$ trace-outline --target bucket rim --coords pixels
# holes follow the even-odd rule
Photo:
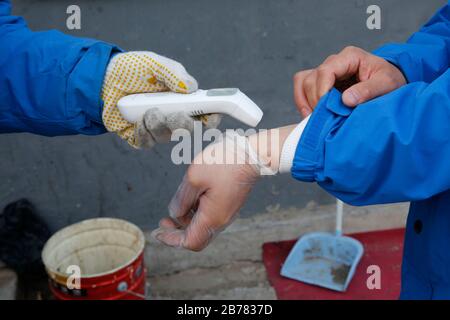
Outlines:
[[[42,260],[48,275],[54,280],[58,282],[58,278],[61,279],[66,279],[71,275],[66,273],[55,270],[48,265],[46,257],[50,255],[48,252],[50,245],[52,245],[52,241],[56,241],[57,236],[79,225],[91,222],[106,221],[113,221],[122,223],[123,225],[127,225],[136,231],[140,244],[132,258],[129,259],[124,263],[120,265],[113,269],[104,272],[93,274],[87,275],[83,275],[79,278],[84,279],[89,279],[96,278],[113,274],[131,265],[138,260],[140,256],[144,253],[145,243],[145,237],[143,231],[138,227],[134,224],[130,222],[123,219],[103,217],[97,218],[86,219],[73,224],[67,226],[61,229],[56,232],[48,239],[43,248],[41,255]],[[95,230],[95,228],[88,230],[90,231]]]

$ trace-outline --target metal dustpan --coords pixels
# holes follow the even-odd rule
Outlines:
[[[363,247],[361,243],[355,239],[348,237],[342,235],[342,226],[343,204],[339,199],[337,203],[336,228],[336,234],[321,232],[308,233],[299,239],[291,251],[281,270],[281,275],[292,279],[338,291],[345,292],[355,272],[357,266],[363,254]]]

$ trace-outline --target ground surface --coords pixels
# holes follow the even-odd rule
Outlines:
[[[246,219],[239,219],[210,245],[204,252],[194,253],[164,247],[156,243],[149,236],[145,257],[149,275],[148,282],[150,286],[151,298],[168,299],[276,299],[275,291],[268,282],[262,259],[262,247],[263,243],[297,238],[304,233],[314,231],[333,231],[335,219],[335,206],[317,206],[312,202],[307,209],[299,211],[295,210],[262,215]],[[349,233],[404,227],[407,209],[407,205],[397,205],[393,206],[377,206],[358,208],[345,206],[344,225],[344,232]]]
[[[262,259],[262,248],[264,243],[276,241],[295,239],[305,233],[313,231],[332,231],[335,223],[335,205],[319,206],[311,202],[304,210],[274,210],[273,212],[249,218],[238,219],[205,250],[197,253],[174,249],[163,246],[151,238],[150,231],[146,233],[147,242],[145,254],[145,259],[148,272],[148,285],[149,299],[276,299],[275,291],[268,282]],[[391,206],[376,206],[359,208],[344,206],[344,232],[348,233],[404,227],[408,205],[399,204]],[[46,279],[40,279],[30,283],[21,283],[18,297],[26,299],[50,299]],[[17,280],[13,272],[0,267],[0,298],[13,298],[17,285]]]

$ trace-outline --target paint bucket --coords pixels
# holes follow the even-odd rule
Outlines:
[[[146,272],[143,259],[145,240],[143,233],[138,227],[124,220],[108,218],[97,218],[83,221],[67,227],[57,232],[47,241],[42,253],[42,258],[49,277],[49,286],[56,299],[63,300],[111,300],[134,299],[145,299],[146,283]]]

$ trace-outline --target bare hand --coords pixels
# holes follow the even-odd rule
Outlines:
[[[294,77],[294,96],[297,107],[304,117],[310,114],[314,109],[321,97],[327,93],[331,88],[335,87],[343,92],[342,98],[345,105],[353,107],[372,99],[388,93],[406,84],[406,80],[401,71],[392,64],[383,59],[361,49],[356,47],[347,47],[338,54],[329,56],[318,68],[297,72]]]

